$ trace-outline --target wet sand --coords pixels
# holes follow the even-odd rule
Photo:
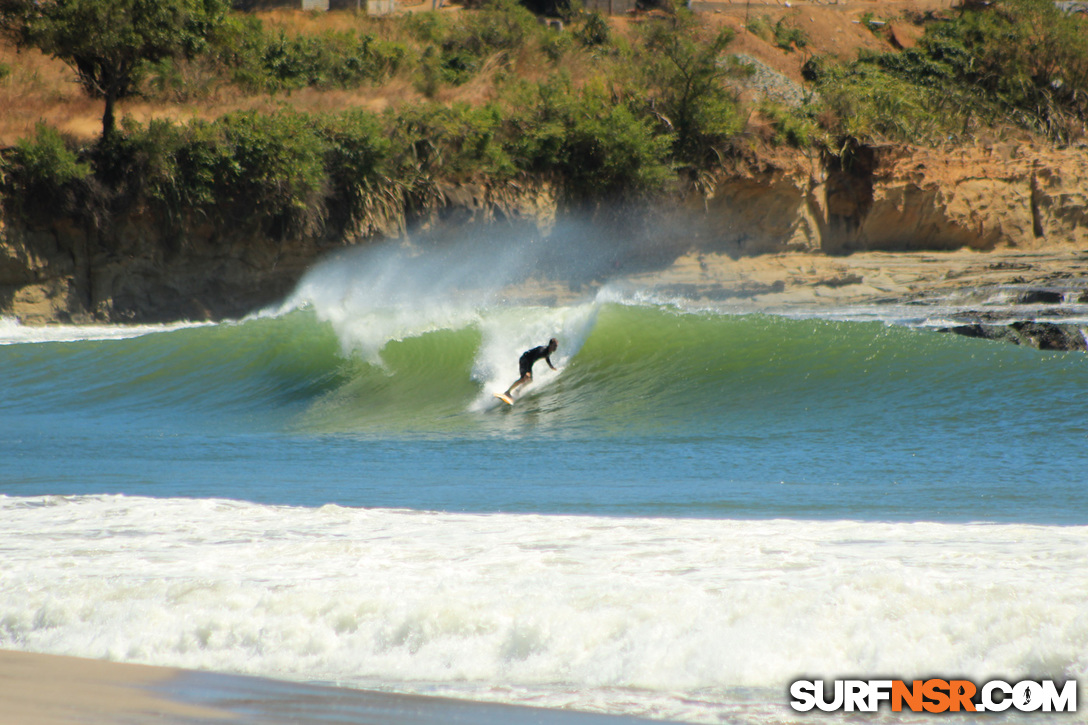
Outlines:
[[[633,725],[647,722],[640,719],[455,700],[446,698],[402,695],[302,684],[259,678],[189,671],[51,655],[0,651],[0,724],[9,725],[206,725],[233,723],[270,725],[340,723],[363,725]]]
[[[222,722],[230,719],[230,713],[212,708],[197,706],[156,694],[153,688],[180,676],[177,670],[37,654],[0,651],[0,720],[6,725],[66,725],[72,723],[83,723],[87,725],[150,722]]]

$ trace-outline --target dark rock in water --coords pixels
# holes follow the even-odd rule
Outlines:
[[[950,332],[963,336],[982,339],[1000,341],[1015,344],[1023,344],[1020,337],[1010,326],[983,324],[962,325],[950,328],[941,328],[938,332]]]
[[[1062,292],[1050,290],[1042,290],[1036,289],[1025,291],[1016,296],[1015,302],[1019,304],[1061,304],[1064,298]]]
[[[1042,350],[1061,351],[1088,351],[1084,332],[1076,325],[1029,321],[1023,321],[1004,325],[973,324],[940,329],[939,332],[949,332],[968,337],[999,341],[1028,346]]]
[[[991,339],[1002,339],[1004,328],[1000,326],[977,324],[962,325],[951,327],[940,328],[936,331],[944,333],[952,333],[971,338]]]
[[[976,325],[988,323],[995,323],[1009,318],[1007,311],[984,310],[978,309],[967,309],[961,312],[957,312],[950,315],[950,319],[966,323],[965,327],[972,327]],[[969,335],[972,336],[982,336],[980,335]]]
[[[1025,343],[1042,350],[1077,350],[1084,351],[1087,347],[1084,332],[1077,325],[1065,325],[1042,322],[1016,322],[1008,326],[1019,334]]]

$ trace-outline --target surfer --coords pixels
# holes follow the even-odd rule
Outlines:
[[[532,377],[532,367],[534,363],[543,358],[552,370],[556,370],[550,359],[550,354],[554,352],[558,346],[557,338],[551,338],[546,346],[538,346],[523,353],[519,359],[519,366],[520,378],[510,386],[504,394],[508,399],[515,389],[531,381]]]

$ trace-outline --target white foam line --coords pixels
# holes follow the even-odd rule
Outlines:
[[[183,322],[153,325],[132,325],[116,324],[28,326],[13,318],[0,318],[0,345],[31,343],[45,343],[114,340],[129,339],[147,335],[205,326],[213,326],[217,324],[212,322]]]
[[[0,498],[0,647],[365,686],[637,714],[662,713],[704,723],[737,703],[739,689],[756,688],[764,706],[779,704],[787,683],[801,674],[826,676],[947,674],[975,678],[1088,677],[1088,528],[1027,525],[706,520],[451,513],[267,506],[230,501],[93,497]]]

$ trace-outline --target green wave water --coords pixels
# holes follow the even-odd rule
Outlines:
[[[881,324],[683,311],[669,305],[590,303],[592,322],[582,339],[560,339],[561,372],[548,376],[543,361],[536,366],[539,382],[528,385],[513,408],[505,409],[488,398],[517,377],[517,355],[536,340],[508,344],[505,358],[483,348],[485,336],[500,337],[511,310],[478,310],[461,326],[424,330],[381,343],[374,355],[366,355],[307,310],[241,322],[164,331],[123,340],[83,340],[2,346],[5,387],[1,409],[114,411],[135,415],[168,409],[221,416],[256,413],[294,432],[388,434],[493,432],[519,416],[547,414],[550,429],[595,436],[615,432],[683,433],[700,430],[754,429],[791,419],[803,430],[822,422],[827,425],[879,420],[881,435],[918,433],[921,426],[960,424],[1046,433],[1052,429],[1086,430],[1075,396],[1088,385],[1088,364],[1077,353],[1048,353]],[[549,316],[553,310],[527,308],[514,311],[520,319]]]
[[[581,504],[698,512],[829,513],[846,507],[868,517],[915,515],[932,507],[943,516],[980,518],[1068,519],[1088,511],[1081,452],[1088,438],[1080,397],[1088,386],[1088,364],[1077,353],[1049,353],[892,325],[684,309],[673,304],[595,301],[569,307],[514,307],[498,304],[436,310],[373,309],[332,322],[311,306],[236,323],[163,330],[126,339],[81,339],[78,327],[66,341],[1,345],[0,431],[27,464],[13,476],[33,482],[57,447],[82,451],[98,474],[86,476],[86,489],[117,492],[133,481],[242,498],[296,501],[297,491],[263,467],[288,467],[291,482],[319,476],[330,501],[449,507],[566,510]],[[556,374],[538,362],[535,379],[509,408],[492,397],[516,379],[519,353],[555,334],[560,340]],[[566,470],[568,493],[554,500],[545,487],[508,495],[509,478],[520,470]],[[375,472],[362,485],[353,477],[362,469],[323,447],[345,446],[354,454],[366,449]],[[583,491],[587,481],[644,489],[628,502],[608,486]],[[473,490],[452,485],[431,502],[428,481],[444,487],[451,479],[472,482]],[[312,469],[281,458],[300,448]],[[84,491],[79,473],[71,473],[64,490]],[[481,476],[480,465],[490,458],[505,464]],[[800,493],[770,487],[802,485]]]

